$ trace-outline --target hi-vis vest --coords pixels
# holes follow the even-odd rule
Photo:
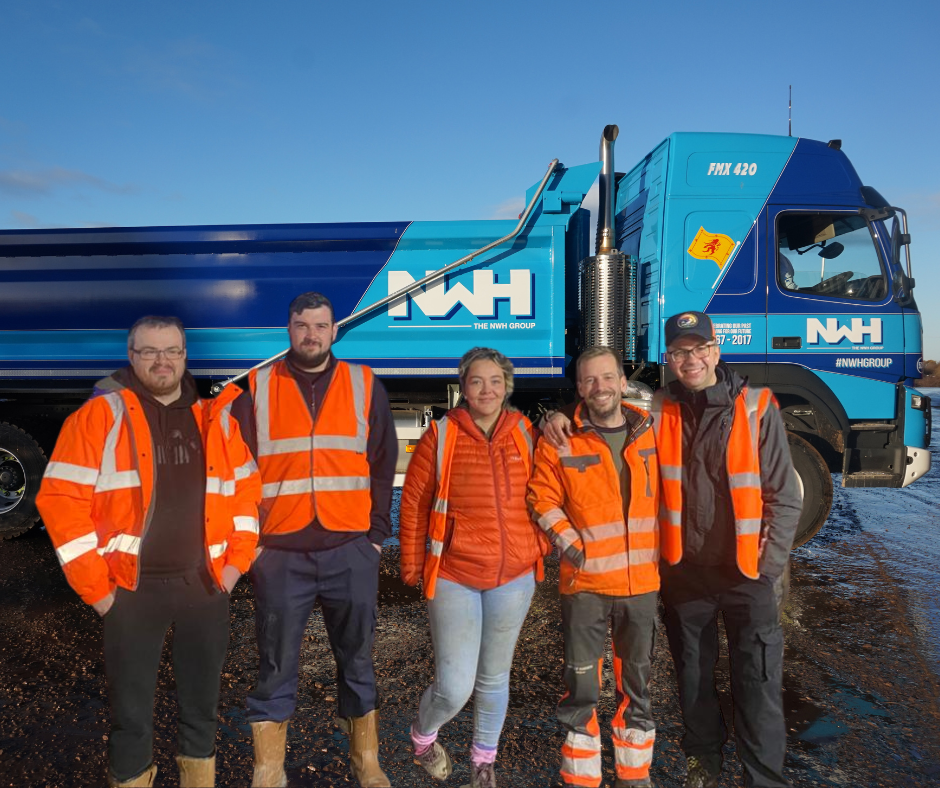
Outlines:
[[[423,572],[423,584],[426,598],[430,599],[434,598],[444,545],[447,537],[448,509],[448,499],[451,480],[452,463],[458,437],[459,427],[450,423],[446,416],[438,421],[432,422],[431,426],[436,442],[436,476],[437,484],[435,496],[430,513],[428,534],[430,543],[430,550],[426,557]],[[511,432],[513,441],[524,464],[526,476],[531,474],[533,458],[533,438],[526,421],[520,414]],[[538,579],[541,579],[541,560],[539,560],[536,572]]]
[[[258,460],[263,486],[261,521],[263,534],[289,534],[303,529],[315,519],[325,528],[332,531],[365,532],[369,530],[371,506],[370,483],[371,477],[367,454],[373,376],[370,368],[337,360],[323,403],[317,403],[315,421],[285,360],[252,372],[249,378],[256,425]]]
[[[726,466],[732,500],[736,537],[736,560],[738,568],[747,578],[759,578],[758,566],[763,509],[759,451],[760,423],[773,398],[771,389],[759,387],[744,387],[735,399]],[[680,562],[683,554],[682,533],[682,416],[680,404],[670,397],[664,388],[654,394],[652,410],[662,479],[662,496],[660,510],[660,526],[663,556],[672,566]]]
[[[559,591],[564,594],[584,592],[618,596],[631,596],[659,590],[659,532],[657,513],[659,502],[659,470],[653,433],[647,413],[626,403],[621,406],[643,416],[645,423],[624,448],[623,458],[630,475],[630,496],[625,509],[619,477],[607,441],[592,429],[582,429],[582,403],[575,412],[574,423],[579,429],[569,440],[570,450],[566,453],[557,450],[544,440],[539,442],[535,473],[530,481],[528,500],[540,526],[549,538],[563,552],[572,546],[583,553],[584,565],[578,570],[568,561],[561,561]]]
[[[93,398],[65,421],[37,497],[37,504],[69,583],[87,604],[95,604],[119,586],[134,591],[139,581],[138,555],[152,515],[155,472],[154,452],[148,421],[138,397],[127,388]],[[258,504],[261,496],[257,467],[230,411],[239,389],[229,386],[215,401],[197,401],[191,408],[201,429],[206,462],[205,541],[208,568],[218,587],[222,586],[221,572],[226,563],[244,572],[250,567],[258,537]]]

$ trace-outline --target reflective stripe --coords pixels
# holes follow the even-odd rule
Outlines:
[[[735,528],[737,536],[750,535],[759,535],[761,528],[761,519],[735,519]]]
[[[564,551],[570,547],[574,546],[578,538],[577,530],[570,527],[559,531],[549,531],[548,534],[553,543]]]
[[[209,554],[211,559],[217,559],[224,555],[228,546],[227,541],[220,542],[222,543],[209,545]]]
[[[117,473],[117,466],[116,449],[121,426],[125,413],[125,406],[123,400],[118,393],[113,392],[103,396],[112,411],[113,423],[106,438],[103,450],[100,470],[102,475],[113,475]]]
[[[120,552],[135,556],[139,554],[141,539],[140,537],[124,533],[112,537],[104,548],[98,548],[98,554],[105,555],[114,552]]]
[[[682,470],[681,466],[677,466],[664,464],[660,458],[659,470],[662,479],[670,481],[681,481],[682,475]]]
[[[660,506],[659,515],[660,519],[667,521],[669,525],[677,527],[681,525],[681,512],[666,508],[665,502]]]
[[[438,422],[438,436],[436,462],[436,470],[438,483],[441,480],[444,467],[446,438],[448,427],[448,420],[446,416]]]
[[[249,477],[258,470],[257,465],[253,459],[249,459],[246,463],[234,469],[234,477],[236,482]]]
[[[563,755],[561,769],[562,773],[576,777],[601,778],[601,754],[599,753],[585,758],[573,758]]]
[[[435,499],[433,507],[434,511],[440,514],[446,514],[448,509],[448,502],[443,499]]]
[[[601,746],[600,741],[600,737],[573,732],[569,732],[566,737],[565,744],[570,747],[580,750],[593,751],[600,751]]]
[[[533,450],[532,440],[531,436],[528,431],[521,422],[516,425],[516,430],[521,433],[526,443],[529,456],[531,457],[533,454],[534,448]]]
[[[628,523],[628,529],[630,533],[634,534],[655,532],[658,528],[658,520],[654,517],[640,518],[630,519]]]
[[[582,570],[587,573],[604,573],[628,568],[628,558],[625,553],[621,552],[614,555],[587,559]]]
[[[98,538],[96,532],[91,532],[80,537],[74,539],[56,548],[56,552],[60,565],[64,565],[97,548],[98,544]]]
[[[136,470],[110,473],[102,472],[99,476],[95,485],[95,492],[103,492],[140,487],[141,483],[140,476]]]
[[[206,494],[212,494],[221,495],[225,497],[231,497],[235,495],[236,488],[236,484],[234,480],[223,480],[218,477],[207,477],[206,482]]]
[[[761,485],[761,481],[759,473],[751,473],[741,472],[739,473],[729,474],[729,485],[731,489],[745,488],[747,487],[760,489]]]
[[[231,403],[221,410],[219,420],[226,439],[230,438],[231,428],[231,419],[230,415],[231,407]]]
[[[257,518],[250,516],[236,516],[233,518],[235,531],[245,531],[257,534],[259,531],[259,521]]]
[[[431,539],[430,544],[431,554],[438,557],[442,554],[443,546],[443,541]]]
[[[586,541],[598,541],[604,539],[619,537],[624,537],[626,533],[625,523],[621,522],[604,523],[580,529],[581,537]]]
[[[46,479],[55,479],[73,482],[77,484],[91,486],[95,485],[97,479],[99,474],[96,468],[63,462],[54,461],[48,463],[44,475]]]
[[[659,549],[655,548],[650,548],[646,549],[629,549],[629,561],[631,565],[646,563],[656,563],[659,559]]]
[[[632,747],[620,744],[614,737],[614,745],[615,759],[618,766],[629,768],[641,768],[647,766],[651,763],[653,755],[653,748],[652,743],[643,747]]]
[[[647,731],[643,731],[639,729],[614,725],[612,728],[615,737],[613,742],[617,744],[619,739],[621,744],[629,745],[635,748],[647,747],[653,744],[656,736],[656,730]]]
[[[548,510],[539,517],[538,520],[539,525],[545,530],[550,530],[558,523],[567,519],[565,514],[560,508],[553,508]]]
[[[352,491],[369,490],[371,485],[371,477],[340,476],[342,477],[319,477],[280,481],[263,485],[262,492],[264,498],[271,498],[286,495],[308,494],[312,492]]]

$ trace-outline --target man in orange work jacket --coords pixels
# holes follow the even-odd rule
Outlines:
[[[398,445],[386,392],[368,367],[337,360],[330,351],[338,331],[329,299],[312,291],[296,297],[288,309],[290,348],[287,358],[250,373],[248,389],[235,401],[234,412],[258,461],[263,484],[261,552],[252,571],[260,665],[258,684],[248,699],[248,717],[253,732],[255,756],[253,787],[286,786],[284,762],[288,721],[296,709],[301,645],[311,611],[319,598],[327,633],[337,664],[338,715],[350,738],[350,763],[354,778],[365,788],[391,785],[379,764],[377,698],[372,652],[376,620],[379,563],[383,541],[391,535],[390,508]]]
[[[183,325],[177,318],[145,317],[136,322],[127,336],[130,365],[97,384],[96,395],[66,420],[45,473],[36,502],[70,586],[103,618],[105,663],[111,706],[108,785],[115,786],[153,786],[156,773],[152,752],[154,694],[163,644],[168,629],[174,625],[173,656],[179,707],[179,766],[181,787],[200,788],[214,785],[217,712],[221,673],[229,638],[229,593],[252,561],[258,537],[259,473],[230,410],[235,391],[214,401],[199,399],[194,379],[185,371],[186,347]]]
[[[653,412],[662,481],[661,519],[663,599],[667,632],[676,669],[685,728],[682,746],[689,764],[685,788],[715,788],[719,782],[722,747],[728,735],[715,687],[714,667],[718,657],[717,614],[723,613],[729,649],[737,753],[743,766],[745,787],[782,788],[788,785],[782,773],[787,743],[782,702],[783,638],[779,610],[784,572],[801,512],[802,497],[791,459],[785,427],[770,389],[751,386],[720,359],[720,350],[710,317],[700,312],[685,312],[671,317],[665,324],[668,368],[677,378],[654,395]]]
[[[560,584],[565,656],[564,680],[567,690],[558,707],[558,717],[568,732],[562,751],[561,777],[566,785],[595,787],[601,785],[601,741],[596,709],[609,618],[612,622],[615,677],[619,704],[612,725],[618,788],[652,785],[649,775],[656,729],[651,713],[649,683],[656,629],[659,547],[657,516],[660,484],[652,423],[649,414],[622,401],[628,387],[620,359],[607,347],[587,349],[578,359],[577,388],[582,400],[575,411],[568,449],[557,449],[543,438],[538,445],[527,498],[534,517],[561,554]]]

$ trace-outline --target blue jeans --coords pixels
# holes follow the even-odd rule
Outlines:
[[[435,660],[435,680],[424,693],[420,702],[416,728],[422,734],[434,733],[461,710],[472,694],[474,698],[474,743],[490,749],[496,749],[508,709],[510,671],[516,643],[531,602],[535,586],[533,574],[529,573],[511,582],[493,589],[482,591],[441,579],[437,580],[435,598],[427,601]]]

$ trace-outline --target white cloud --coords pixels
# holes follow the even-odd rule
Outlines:
[[[138,188],[132,184],[120,185],[112,183],[93,175],[76,170],[55,167],[39,170],[0,170],[0,192],[15,196],[42,196],[50,194],[58,188],[84,186],[115,194],[132,194],[137,192]]]
[[[13,210],[10,213],[12,223],[19,228],[26,229],[49,229],[62,227],[62,225],[46,224],[33,215],[21,211]]]
[[[525,210],[525,203],[524,198],[520,196],[506,200],[493,209],[489,219],[518,219],[520,214]]]

